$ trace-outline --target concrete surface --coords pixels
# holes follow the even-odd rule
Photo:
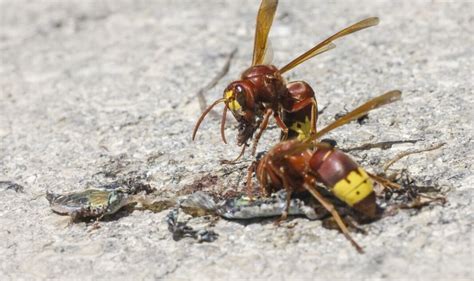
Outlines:
[[[11,181],[24,187],[24,194],[0,185],[0,279],[79,279],[84,280],[113,279],[220,280],[224,279],[319,280],[472,280],[474,276],[472,223],[473,171],[473,1],[340,1],[334,4],[323,1],[281,1],[271,35],[276,66],[281,66],[328,35],[367,16],[380,16],[381,25],[336,42],[337,48],[300,66],[289,74],[289,79],[305,79],[316,89],[320,106],[328,106],[320,119],[320,125],[332,121],[335,114],[348,110],[374,96],[395,88],[403,90],[403,101],[371,113],[365,125],[351,124],[330,134],[344,147],[385,140],[422,139],[415,144],[397,145],[390,149],[354,152],[353,156],[371,171],[378,171],[383,163],[402,151],[427,147],[434,143],[448,142],[444,148],[404,159],[395,165],[396,169],[407,168],[419,182],[450,187],[447,205],[407,211],[367,226],[368,236],[354,234],[356,240],[365,247],[366,254],[360,256],[339,233],[322,228],[320,222],[294,218],[295,228],[275,227],[272,223],[244,225],[222,220],[215,226],[220,238],[212,244],[197,244],[190,239],[173,242],[164,221],[166,212],[156,213],[137,211],[117,219],[103,222],[97,231],[82,222],[67,228],[67,218],[52,213],[44,196],[44,191],[67,192],[127,177],[144,179],[159,190],[176,190],[206,175],[218,175],[218,185],[236,188],[242,185],[247,162],[234,166],[221,166],[218,160],[234,158],[239,150],[234,144],[225,145],[220,141],[218,119],[209,117],[204,123],[195,142],[190,141],[192,129],[200,111],[196,93],[220,71],[233,48],[239,47],[229,72],[206,96],[208,101],[218,98],[226,84],[236,77],[250,62],[257,1],[50,1],[2,0],[0,4],[0,181]],[[264,152],[276,139],[278,132],[275,128],[265,135],[259,150]],[[228,139],[236,140],[230,125],[227,131]]]

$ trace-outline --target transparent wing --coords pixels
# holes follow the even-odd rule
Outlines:
[[[272,47],[272,42],[269,38],[267,41],[266,49],[264,55],[264,57],[261,64],[265,65],[269,65],[272,64],[274,56],[273,45]]]
[[[401,92],[398,90],[392,90],[382,95],[372,99],[330,124],[315,134],[311,139],[314,141],[327,133],[332,130],[350,122],[357,119],[366,114],[370,111],[375,109],[386,104],[388,104],[398,100],[401,98]]]
[[[358,31],[369,27],[377,25],[379,23],[379,19],[376,17],[371,17],[358,22],[340,31],[318,44],[314,47],[290,62],[286,65],[280,69],[280,73],[284,73],[300,64],[305,61],[334,47],[334,46],[330,47],[332,42],[333,41],[339,38]]]
[[[252,65],[256,65],[263,64],[267,43],[268,36],[278,4],[278,0],[262,0],[257,17],[255,36],[254,43],[254,47]]]

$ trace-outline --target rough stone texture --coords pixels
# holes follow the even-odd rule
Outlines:
[[[175,280],[250,279],[295,280],[332,279],[451,280],[473,280],[472,198],[473,166],[473,3],[469,1],[343,1],[336,3],[321,1],[281,1],[271,36],[276,64],[280,66],[337,30],[367,16],[380,15],[381,25],[338,41],[336,49],[300,66],[289,74],[289,79],[305,79],[316,89],[320,107],[328,106],[320,118],[320,125],[334,120],[334,116],[388,90],[397,88],[403,91],[402,101],[371,113],[366,125],[352,123],[329,134],[343,147],[388,140],[421,139],[417,144],[397,145],[388,150],[375,150],[352,153],[369,171],[378,171],[383,163],[400,152],[442,142],[448,143],[442,149],[406,158],[395,165],[396,169],[407,168],[418,181],[450,187],[447,205],[429,207],[419,211],[407,211],[367,226],[368,236],[354,234],[356,240],[366,248],[366,254],[360,256],[339,233],[322,228],[320,222],[297,218],[295,228],[276,227],[270,222],[246,225],[220,220],[215,229],[222,236],[213,244],[197,244],[191,240],[173,241],[164,221],[166,212],[156,213],[137,211],[117,219],[103,222],[99,230],[92,230],[84,222],[67,227],[67,218],[52,213],[44,196],[45,191],[67,192],[125,177],[141,177],[158,189],[175,190],[208,174],[219,176],[218,184],[234,188],[243,184],[246,162],[236,166],[221,166],[218,160],[234,158],[238,152],[237,146],[221,144],[217,118],[207,118],[195,143],[190,141],[191,132],[200,111],[196,93],[218,73],[232,49],[239,47],[229,72],[206,96],[209,101],[218,98],[226,84],[236,77],[250,62],[257,1],[50,1],[2,0],[0,4],[0,181],[12,181],[25,187],[24,194],[0,186],[0,279],[160,279]],[[279,131],[274,127],[264,138],[259,148],[263,152],[276,140]],[[236,139],[231,125],[226,131],[229,139]]]

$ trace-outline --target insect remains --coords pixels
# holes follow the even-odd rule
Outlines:
[[[133,196],[118,190],[96,189],[87,189],[82,191],[63,194],[58,194],[47,192],[46,197],[50,204],[52,210],[57,213],[70,216],[72,221],[89,218],[95,218],[99,220],[104,217],[115,213],[123,207],[132,203],[134,203]]]

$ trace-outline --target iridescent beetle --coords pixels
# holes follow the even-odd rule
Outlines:
[[[313,89],[305,81],[286,82],[282,75],[303,62],[336,46],[332,42],[341,37],[378,24],[379,20],[375,17],[367,18],[336,33],[282,67],[278,68],[270,64],[266,58],[268,43],[268,36],[278,4],[278,0],[262,0],[257,17],[252,66],[243,72],[240,79],[229,84],[224,91],[223,98],[217,100],[213,103],[202,113],[195,126],[192,138],[194,140],[198,129],[202,121],[215,105],[221,103],[225,104],[221,122],[221,135],[223,142],[227,144],[224,132],[227,111],[230,110],[238,123],[237,145],[243,147],[236,160],[242,156],[249,140],[253,137],[254,132],[259,129],[253,141],[252,155],[255,154],[257,144],[268,124],[269,120],[272,115],[282,131],[282,140],[294,137],[304,138],[316,133],[317,111],[317,103]]]

